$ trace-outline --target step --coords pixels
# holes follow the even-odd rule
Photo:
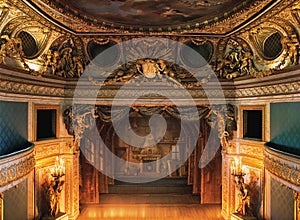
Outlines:
[[[100,204],[200,204],[199,196],[190,195],[184,194],[186,195],[170,194],[129,194],[131,195],[125,194],[101,194],[100,197]]]
[[[190,186],[158,186],[132,185],[112,185],[114,186],[109,186],[109,193],[116,194],[133,194],[131,193],[140,194],[158,194],[162,193],[166,194],[170,193],[171,194],[191,194],[192,192],[192,187]]]
[[[144,180],[143,179],[139,179],[141,180],[141,183],[139,183],[123,182],[121,181],[115,180],[114,185],[131,185],[148,186],[187,186],[187,179],[183,178],[163,178],[165,179],[161,179],[153,181],[149,182],[151,181],[144,182]],[[133,178],[134,181],[138,180],[136,179],[138,178]],[[128,178],[129,180],[131,179],[129,178]]]

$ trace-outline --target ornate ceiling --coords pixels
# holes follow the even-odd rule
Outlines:
[[[147,45],[154,45],[158,55],[166,45],[159,40],[163,38],[173,42],[181,43],[176,48],[176,58],[180,63],[194,67],[201,67],[201,60],[193,60],[193,55],[181,45],[185,45],[197,52],[210,66],[218,78],[229,80],[241,77],[262,77],[279,72],[290,67],[298,66],[300,57],[300,6],[297,0],[274,1],[270,0],[244,1],[233,0],[211,1],[178,0],[171,4],[165,0],[114,1],[110,0],[79,0],[75,1],[65,0],[1,0],[0,5],[0,24],[1,40],[0,63],[23,69],[34,75],[61,78],[79,78],[88,64],[105,65],[119,64],[118,68],[111,72],[107,85],[123,82],[139,74],[143,75],[142,81],[171,77],[175,86],[182,84],[186,87],[191,88],[201,86],[186,70],[162,59],[158,56],[149,61],[141,57],[147,52]],[[123,66],[120,58],[124,52],[131,53],[133,57],[138,55],[142,59],[132,60]],[[111,54],[99,61],[94,59],[98,54],[109,48],[114,48]],[[204,75],[200,83],[205,83],[210,80],[210,75]],[[143,37],[149,37],[141,43],[132,39],[139,39]],[[130,46],[123,43],[129,40],[134,40]],[[171,42],[167,44],[168,49],[174,48]],[[151,73],[143,69],[151,69]]]
[[[208,1],[196,0],[179,0],[175,1],[163,0],[79,0],[75,1],[71,0],[63,0],[55,4],[57,8],[62,8],[62,5],[69,8],[69,11],[75,15],[83,15],[92,20],[96,19],[100,21],[105,21],[109,23],[127,26],[167,26],[184,25],[191,22],[201,22],[215,18],[224,16],[224,13],[230,13],[233,11],[237,11],[245,7],[248,1],[234,0],[212,0]]]
[[[227,34],[261,15],[276,6],[281,1],[269,0],[248,0],[244,1],[238,0],[211,0],[207,1],[193,0],[178,0],[174,1],[164,0],[79,0],[75,1],[71,0],[61,0],[57,1],[49,0],[26,0],[25,3],[52,22],[75,33],[101,33],[106,32],[122,34],[135,32],[160,33],[172,32],[181,33]]]

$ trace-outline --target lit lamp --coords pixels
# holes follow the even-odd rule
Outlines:
[[[243,167],[242,166],[240,157],[239,159],[237,158],[236,157],[231,165],[231,175],[232,175],[238,178],[239,179],[246,175],[246,174]]]
[[[59,206],[60,194],[63,188],[63,186],[65,181],[61,179],[65,174],[65,166],[64,161],[60,158],[56,157],[56,159],[54,167],[50,168],[50,173],[53,178],[51,181],[47,183],[45,188],[46,190],[46,196],[48,204],[48,216],[54,217],[58,215],[59,211]]]
[[[65,166],[64,162],[62,158],[58,159],[60,158],[56,157],[55,165],[54,167],[50,169],[51,175],[53,177],[56,179],[58,178],[58,179],[65,175]]]
[[[257,218],[253,217],[252,208],[250,202],[249,186],[244,181],[244,177],[246,174],[244,168],[241,163],[241,158],[235,158],[230,168],[231,169],[231,173],[235,178],[234,182],[238,190],[237,192],[239,200],[238,201],[238,205],[234,214],[238,214],[242,216],[247,216],[249,220],[251,219],[255,219]]]

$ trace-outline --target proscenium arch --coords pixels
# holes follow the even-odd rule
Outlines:
[[[123,45],[116,45],[127,47],[132,51],[138,51],[141,53],[126,54],[126,50],[122,55],[121,63],[117,63],[109,67],[95,67],[92,62],[90,64],[79,79],[74,93],[73,104],[75,110],[76,105],[87,101],[87,97],[84,96],[84,91],[88,86],[89,90],[88,102],[96,104],[97,102],[98,93],[100,90],[99,85],[94,84],[88,80],[90,75],[105,76],[109,73],[113,72],[119,66],[133,60],[146,59],[161,59],[166,61],[175,63],[181,66],[193,75],[198,82],[202,85],[202,88],[206,94],[208,102],[213,112],[218,110],[214,109],[216,104],[221,105],[219,104],[225,105],[226,104],[222,88],[215,74],[208,64],[200,68],[192,68],[183,63],[178,60],[176,48],[188,47],[187,46],[179,42],[163,38],[150,37],[146,38],[133,39],[120,43]],[[214,157],[215,154],[220,147],[206,147],[201,157],[199,165],[202,168],[206,166]],[[213,90],[208,85],[200,83],[204,76],[210,76],[211,81],[213,79],[215,84]],[[193,99],[182,86],[179,91],[186,95],[187,99],[192,104],[191,108],[196,106]],[[210,146],[213,140],[219,137],[213,132],[211,132],[208,139],[207,146]],[[109,56],[110,50],[114,47],[110,47],[102,53],[97,56],[96,59],[101,59],[101,57]],[[141,183],[142,182],[146,182],[153,181],[153,179],[135,180],[130,180],[126,179],[125,181]],[[115,105],[122,104],[126,100],[120,99],[114,99],[113,102]],[[108,176],[113,176],[110,170],[105,170],[104,168],[103,173]],[[176,103],[178,100],[173,97],[168,97],[168,94],[164,93],[162,94]],[[198,139],[198,135],[192,138],[194,141],[192,145],[193,149]],[[196,56],[199,56],[199,60],[203,60],[200,54],[192,51]],[[104,79],[99,76],[100,81],[103,83],[106,77]],[[140,86],[136,89],[140,92],[143,92]],[[103,150],[110,153],[106,147]],[[93,126],[95,129],[95,121],[93,121]],[[162,48],[156,48],[159,44]],[[72,117],[76,121],[76,115]],[[120,158],[114,157],[117,161]],[[196,110],[193,111],[196,115]],[[131,48],[135,46],[138,48]],[[150,44],[147,42],[153,42]],[[163,178],[162,176],[157,178]]]

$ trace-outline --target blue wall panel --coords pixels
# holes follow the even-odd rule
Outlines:
[[[0,155],[4,155],[21,149],[28,145],[27,139],[28,137],[28,104],[26,103],[12,102],[0,101]]]
[[[280,145],[289,147],[300,151],[300,102],[296,102],[292,103],[275,103],[271,104],[271,142]]]

